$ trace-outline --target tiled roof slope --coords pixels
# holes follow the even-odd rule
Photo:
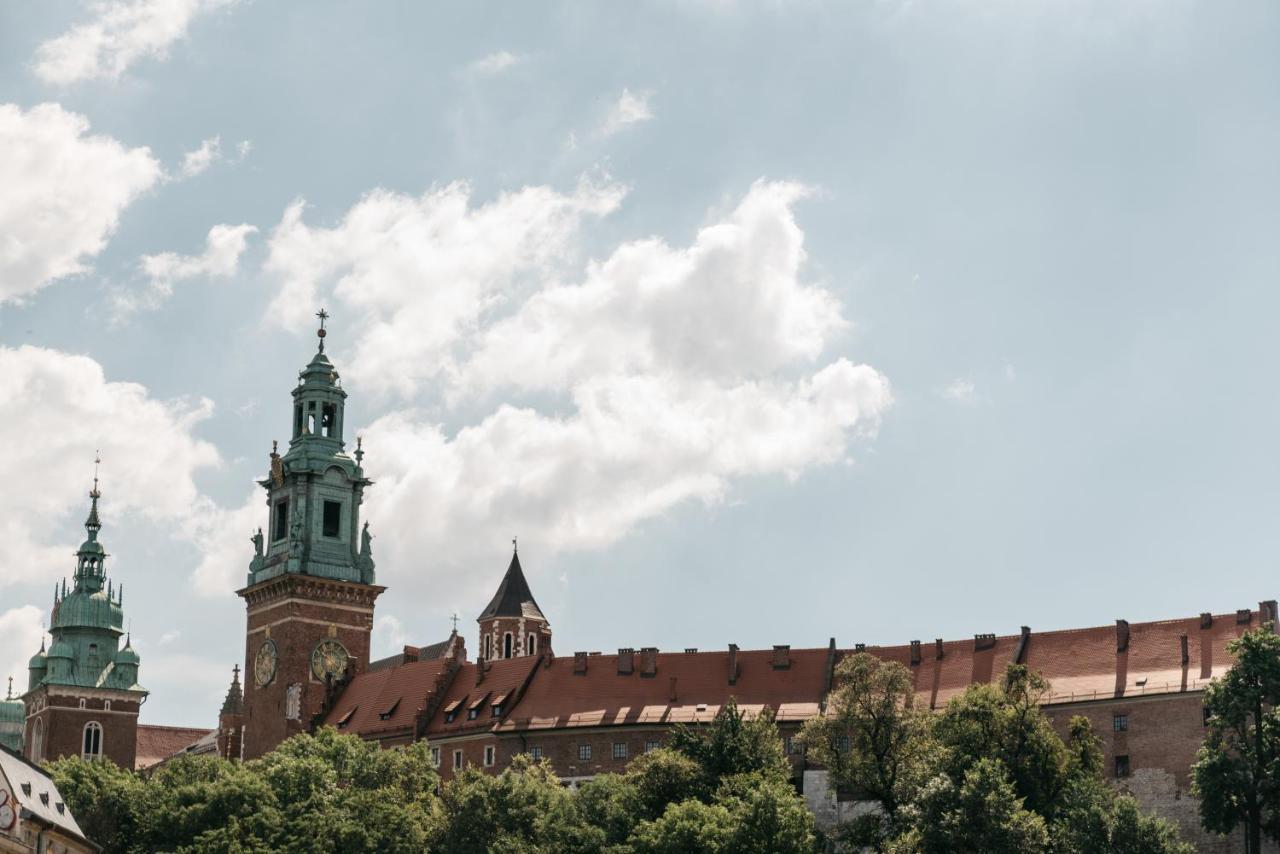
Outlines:
[[[136,733],[136,746],[135,769],[144,769],[156,764],[182,751],[190,745],[212,732],[210,729],[139,724]]]
[[[1029,633],[1022,662],[1051,682],[1050,704],[1146,695],[1202,689],[1209,680],[1221,676],[1231,665],[1226,643],[1261,623],[1258,611],[1213,615],[1210,624],[1202,628],[1202,617],[1129,624],[1127,649],[1118,651],[1121,630],[1116,626]],[[997,636],[988,648],[982,650],[974,639],[942,643],[942,658],[938,660],[935,642],[921,643],[918,664],[911,665],[912,646],[866,647],[867,653],[908,666],[914,675],[917,697],[929,707],[940,707],[972,683],[995,682],[1001,679],[1008,664],[1014,661],[1021,641],[1021,635]],[[1183,664],[1183,636],[1187,639],[1187,663]]]
[[[46,825],[54,826],[78,839],[85,840],[84,834],[53,781],[41,768],[15,752],[0,745],[0,783],[6,783],[16,813],[24,807],[37,817],[38,821]],[[20,847],[11,850],[27,850]]]
[[[421,660],[439,658],[447,652],[454,636],[452,635],[442,641],[418,647],[405,645],[402,652],[373,661],[368,666],[367,670],[379,670]]]
[[[525,656],[482,663],[470,663],[462,665],[427,727],[427,738],[444,738],[493,728],[496,720],[492,710],[495,703],[505,712],[523,702],[521,698],[531,681],[535,686],[545,674],[541,672],[541,664],[546,660],[540,656]],[[445,722],[450,710],[457,711],[452,722]],[[482,680],[477,683],[477,675],[481,666],[485,668]],[[476,718],[470,720],[468,713],[473,708],[477,710]]]
[[[417,716],[445,687],[453,659],[432,658],[360,673],[346,686],[323,720],[325,724],[339,727],[342,731],[368,736],[415,726]]]
[[[738,674],[734,684],[729,683],[730,652],[657,653],[654,676],[641,676],[641,655],[635,654],[633,673],[618,674],[618,655],[590,655],[585,673],[575,673],[574,657],[556,658],[533,679],[523,699],[500,726],[500,731],[553,729],[570,727],[710,721],[731,696],[750,715],[768,707],[780,721],[801,720],[816,715],[826,688],[830,649],[802,649],[789,651],[789,667],[774,669],[772,650],[738,651]]]

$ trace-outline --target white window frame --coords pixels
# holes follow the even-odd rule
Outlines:
[[[503,634],[503,645],[502,650],[504,659],[508,659],[514,656],[514,639],[512,633],[508,631]]]
[[[578,744],[578,761],[591,761],[593,752],[591,744]]]
[[[612,745],[612,758],[616,760],[623,760],[627,759],[629,755],[629,751],[627,742],[614,742]]]
[[[535,655],[537,651],[537,635],[533,633],[529,633],[527,638],[526,655]]]
[[[102,725],[97,720],[87,722],[82,730],[82,758],[87,761],[96,761],[102,758],[104,737]],[[90,743],[90,733],[96,733],[96,742]]]
[[[430,747],[431,757],[433,767],[438,768],[440,767],[441,757],[441,752],[439,747]]]
[[[460,748],[453,751],[453,770],[456,771],[461,770],[463,766],[463,752]]]
[[[496,761],[496,749],[494,745],[486,745],[484,748],[484,765],[487,767],[492,767]]]

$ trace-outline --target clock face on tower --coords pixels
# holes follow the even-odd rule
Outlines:
[[[254,673],[256,684],[260,687],[267,685],[273,680],[276,672],[278,655],[276,645],[273,640],[268,639],[262,645],[255,656],[254,665]]]
[[[314,649],[311,658],[311,673],[319,681],[325,681],[327,677],[337,678],[346,670],[348,659],[348,653],[341,643],[335,639],[329,638],[319,642]]]

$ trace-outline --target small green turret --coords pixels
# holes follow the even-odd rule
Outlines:
[[[13,696],[13,679],[10,675],[8,679],[8,686],[5,699],[0,702],[0,744],[16,752],[21,752],[23,744],[23,732],[25,721],[25,712],[23,702]]]

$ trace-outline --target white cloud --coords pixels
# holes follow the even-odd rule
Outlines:
[[[402,652],[404,646],[409,643],[409,637],[400,618],[390,614],[381,614],[375,618],[371,641],[371,646],[374,658],[383,657]]]
[[[625,190],[612,182],[583,180],[572,193],[563,194],[546,187],[527,187],[473,208],[468,185],[456,182],[416,197],[380,190],[369,193],[333,228],[311,227],[303,221],[304,203],[291,204],[271,236],[267,271],[278,275],[283,283],[267,314],[274,321],[295,329],[310,329],[322,290],[346,309],[345,328],[355,328],[356,352],[348,370],[349,378],[360,381],[366,389],[411,394],[452,363],[451,349],[478,327],[485,312],[512,296],[511,290],[521,279],[544,276],[575,256],[578,226],[584,217],[606,215],[619,205]]]
[[[253,149],[253,145],[251,141],[246,139],[237,144],[237,158],[236,162],[242,162],[246,159]]]
[[[103,521],[108,527],[127,515],[188,527],[208,503],[198,491],[193,478],[198,469],[217,464],[219,455],[211,445],[192,436],[196,426],[211,414],[212,406],[208,400],[156,400],[139,384],[107,381],[100,365],[90,358],[27,345],[19,348],[0,347],[0,399],[5,401],[5,418],[0,419],[0,446],[12,449],[6,469],[12,483],[40,484],[40,488],[0,490],[0,586],[62,577],[73,567],[69,555],[84,536],[82,531],[61,534],[66,522],[79,523],[87,513],[95,450],[102,452]]]
[[[215,136],[203,141],[198,149],[184,154],[183,160],[180,170],[180,175],[185,178],[193,177],[204,172],[216,161],[222,158],[220,136]]]
[[[207,503],[203,506],[203,514],[189,519],[185,536],[200,545],[200,561],[191,576],[194,589],[201,596],[212,598],[224,597],[246,583],[248,569],[253,553],[250,543],[253,532],[264,524],[266,515],[265,493],[255,484],[245,500],[238,506],[231,508],[218,507]]]
[[[295,204],[272,236],[270,270],[282,278],[272,315],[297,328],[310,328],[312,305],[336,300],[357,332],[328,340],[351,389],[388,384],[417,403],[428,382],[443,388],[454,413],[481,413],[455,432],[413,407],[390,412],[365,429],[366,467],[376,481],[364,510],[379,538],[376,554],[382,579],[410,589],[486,559],[500,564],[501,543],[517,532],[533,553],[601,548],[681,504],[722,502],[743,479],[765,476],[795,478],[818,466],[846,461],[855,438],[873,434],[893,398],[887,379],[869,366],[819,358],[845,322],[833,294],[803,277],[806,256],[793,207],[807,192],[796,184],[760,181],[754,184],[734,209],[698,231],[688,246],[674,247],[654,238],[626,242],[573,277],[588,213],[605,214],[620,202],[621,190],[589,184],[570,195],[532,187],[473,208],[464,187],[455,184],[416,199],[384,193],[369,194],[332,229],[306,227]],[[539,402],[483,409],[493,395],[514,388]],[[430,572],[423,572],[423,554],[433,555]]]
[[[43,625],[45,615],[41,609],[31,604],[8,609],[0,614],[0,669],[0,690],[8,691],[8,678],[12,676],[14,696],[25,693],[28,687],[27,663],[31,656],[39,649],[44,632]]]
[[[221,224],[212,227],[206,239],[205,251],[201,254],[189,256],[170,252],[141,256],[139,266],[148,279],[148,286],[143,291],[121,291],[113,295],[114,307],[118,317],[139,310],[156,308],[172,294],[172,283],[198,277],[211,277],[228,278],[236,273],[240,258],[246,247],[249,235],[257,232],[257,228],[248,224],[231,225]]]
[[[1011,382],[1015,381],[1017,377],[1017,373],[1016,366],[1011,363],[1006,363],[1003,371],[1006,381]]]
[[[651,93],[645,92],[633,93],[625,87],[618,100],[614,103],[600,128],[600,133],[605,136],[612,135],[630,125],[650,120],[654,117],[650,104]]]
[[[475,76],[490,77],[501,73],[523,61],[523,57],[511,53],[505,50],[501,50],[490,54],[474,61],[466,65],[466,71]]]
[[[942,392],[944,398],[963,404],[972,404],[976,399],[976,391],[974,383],[970,380],[963,378],[956,378]]]
[[[92,4],[93,16],[59,36],[43,43],[38,47],[34,66],[36,74],[45,82],[63,85],[94,79],[117,79],[134,63],[145,57],[165,59],[173,44],[185,37],[193,18],[233,4],[238,0],[101,0]]]
[[[87,271],[86,260],[101,252],[117,225],[120,214],[132,201],[159,181],[163,170],[147,148],[127,148],[108,136],[88,135],[89,121],[54,104],[41,104],[25,112],[14,104],[0,104],[0,197],[0,303],[21,299],[56,280]]]

